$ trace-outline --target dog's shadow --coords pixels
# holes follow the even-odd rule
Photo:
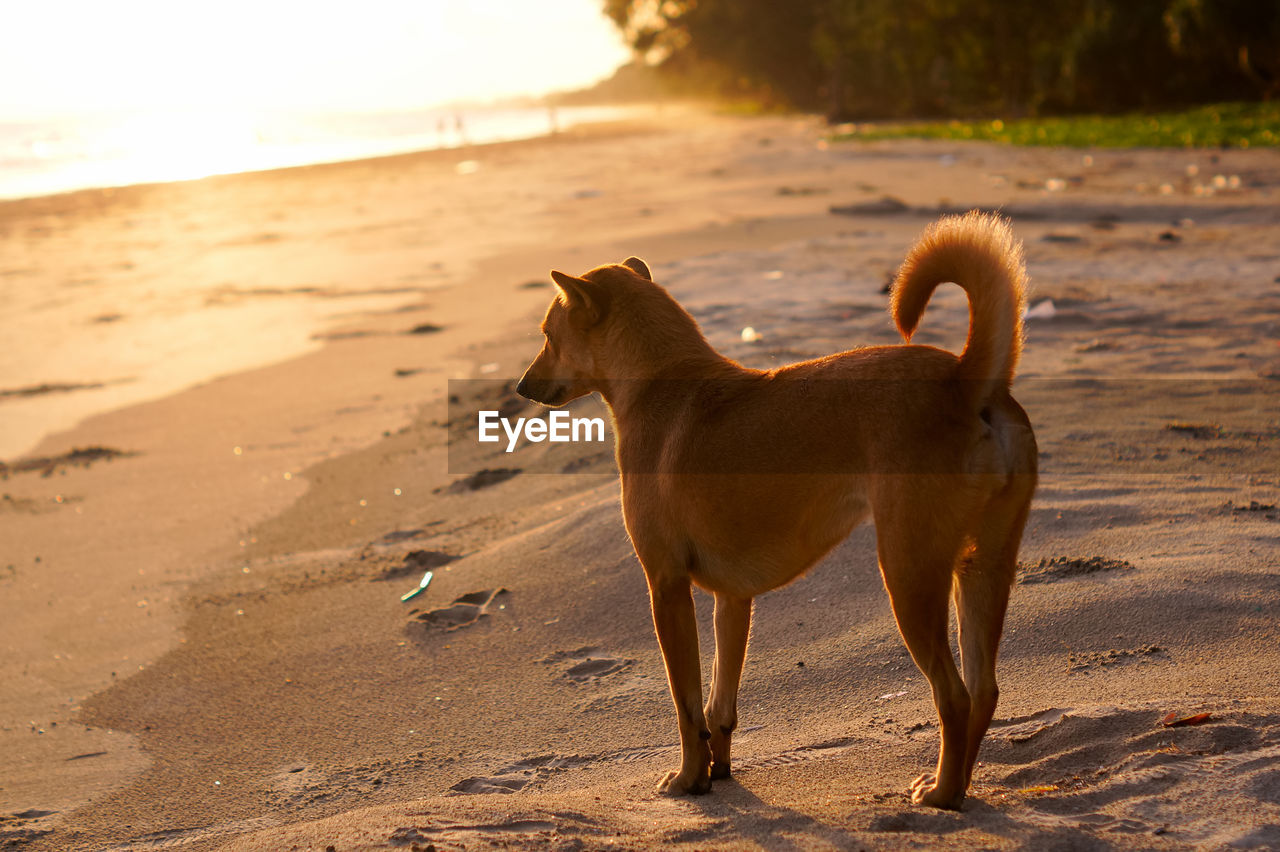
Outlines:
[[[716,781],[712,795],[692,797],[683,800],[704,814],[708,822],[706,827],[682,832],[681,840],[685,842],[724,840],[725,827],[730,827],[768,852],[797,852],[828,846],[840,849],[856,849],[862,846],[865,839],[846,829],[827,824],[809,815],[778,804],[767,802],[735,778]]]
[[[985,797],[969,796],[960,811],[944,811],[910,804],[907,794],[879,797],[877,803],[850,801],[832,814],[831,823],[788,807],[766,801],[735,778],[716,782],[713,794],[681,800],[704,815],[708,825],[680,832],[677,839],[683,842],[724,841],[727,829],[738,832],[743,840],[768,852],[804,852],[817,848],[858,849],[909,846],[929,848],[961,841],[943,841],[944,836],[963,831],[977,832],[987,846],[1003,837],[1021,844],[1019,848],[1066,849],[1094,852],[1114,848],[1109,842],[1072,825],[1048,826],[1020,818]]]

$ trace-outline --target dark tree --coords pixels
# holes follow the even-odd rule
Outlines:
[[[1280,90],[1280,3],[1273,0],[1062,0],[1046,4],[1010,0],[605,0],[605,9],[641,55],[690,87],[722,95],[754,98],[762,103],[825,110],[831,118],[988,113],[1019,115],[1050,111],[1091,111],[1187,104],[1209,100],[1270,97]]]

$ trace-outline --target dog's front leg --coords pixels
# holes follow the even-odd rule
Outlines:
[[[649,574],[649,586],[654,624],[661,649],[678,718],[682,757],[680,769],[666,775],[658,790],[671,795],[709,793],[711,752],[708,742],[710,735],[703,712],[698,637],[691,586],[687,578],[657,578]]]
[[[730,757],[732,733],[737,727],[737,695],[748,642],[752,612],[752,598],[740,598],[716,592],[715,597],[714,625],[716,650],[711,689],[706,711],[706,717],[711,733],[710,746],[712,754],[711,777],[716,780],[730,775]]]

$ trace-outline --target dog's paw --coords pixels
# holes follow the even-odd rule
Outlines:
[[[730,774],[730,761],[732,737],[733,731],[736,726],[736,720],[732,720],[726,724],[711,723],[709,741],[711,765],[710,773],[713,780],[727,778]],[[715,718],[711,709],[706,709],[708,720]]]
[[[658,792],[663,795],[671,796],[694,795],[702,795],[711,791],[711,777],[705,768],[700,773],[687,775],[682,772],[673,771],[667,774],[660,783],[658,787]]]
[[[929,772],[923,774],[914,780],[911,785],[911,799],[914,804],[924,805],[949,810],[959,810],[964,797],[963,791],[951,794],[939,790],[935,773]]]

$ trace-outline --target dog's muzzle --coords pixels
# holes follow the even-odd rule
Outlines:
[[[516,386],[516,392],[526,399],[546,405],[556,405],[563,394],[565,388],[557,382],[550,380],[532,378],[526,374]]]

